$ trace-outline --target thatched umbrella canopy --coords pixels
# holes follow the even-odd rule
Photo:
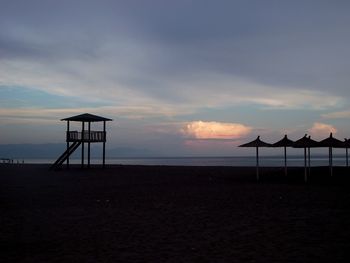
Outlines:
[[[271,147],[283,147],[284,149],[284,160],[285,174],[287,177],[287,159],[286,148],[288,147],[292,147],[294,142],[288,138],[286,134],[281,140],[271,145]]]
[[[309,163],[308,161],[309,168],[310,166],[310,148],[313,147],[318,147],[317,142],[311,139],[310,136],[308,138],[306,133],[302,138],[294,142],[293,145],[294,148],[304,148],[304,179],[306,183],[307,181],[307,148],[308,150],[308,157]]]
[[[248,143],[244,144],[243,144],[237,147],[255,147],[256,149],[256,176],[258,182],[259,180],[259,147],[270,147],[271,145],[271,144],[264,142],[260,140],[260,136],[259,135],[256,139]]]
[[[319,147],[328,147],[329,149],[329,165],[331,177],[333,174],[333,155],[332,148],[338,147],[343,147],[343,142],[333,137],[332,133],[329,134],[331,135],[327,138],[323,140],[318,143]]]

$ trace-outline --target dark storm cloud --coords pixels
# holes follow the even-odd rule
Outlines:
[[[173,59],[168,59],[169,65],[162,67],[163,71],[169,70],[171,72],[195,70],[203,70],[235,75],[251,79],[261,83],[272,85],[287,85],[318,90],[332,90],[347,96],[349,79],[350,53],[349,54],[350,32],[348,27],[350,23],[349,10],[349,2],[343,1],[328,2],[322,1],[249,1],[231,1],[199,4],[187,1],[173,7],[165,8],[153,15],[152,7],[143,9],[133,18],[139,21],[151,35],[175,54]]]
[[[348,94],[350,59],[349,47],[350,43],[350,31],[348,26],[350,22],[350,2],[345,1],[189,1],[133,1],[115,6],[116,13],[123,13],[123,21],[137,36],[143,39],[151,39],[164,49],[165,57],[156,59],[150,66],[156,73],[169,76],[186,77],[202,71],[229,74],[250,79],[264,84],[278,86],[285,85],[317,90],[330,91],[344,95]]]
[[[219,74],[235,76],[266,85],[278,87],[288,86],[297,88],[331,92],[338,95],[348,95],[350,59],[349,49],[350,43],[349,19],[350,2],[344,1],[169,1],[35,1],[2,1],[0,21],[0,56],[7,59],[12,58],[25,57],[45,59],[73,57],[83,61],[89,57],[98,57],[107,44],[110,58],[125,68],[129,72],[115,73],[118,83],[128,86],[164,99],[177,99],[176,95],[166,83],[179,81],[190,82],[200,74]],[[133,43],[137,48],[128,48],[129,43]],[[179,95],[178,99],[185,99]],[[107,65],[113,67],[113,63]]]

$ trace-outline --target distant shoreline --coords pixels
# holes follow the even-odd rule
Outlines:
[[[62,165],[59,170],[49,171],[50,164],[19,164],[0,164],[0,170],[1,174],[6,176],[7,173],[28,174],[40,176],[65,175],[70,175],[75,176],[80,174],[101,176],[106,175],[119,175],[128,176],[128,174],[147,175],[152,175],[157,174],[157,176],[166,175],[177,176],[181,175],[217,178],[224,180],[243,182],[256,182],[256,166],[197,166],[175,165],[137,165],[107,164],[104,170],[100,164],[93,164],[90,169],[86,166],[82,169],[80,164],[71,164],[70,169],[66,169],[66,165]],[[260,176],[260,182],[275,183],[299,183],[304,184],[304,167],[299,167],[293,166],[287,168],[288,173],[285,177],[283,166],[259,166]],[[308,183],[329,185],[336,184],[350,184],[350,176],[349,174],[350,168],[346,167],[334,166],[332,178],[330,175],[328,166],[315,166],[310,168],[310,173]]]
[[[236,167],[255,166],[256,162],[256,158],[254,156],[212,157],[204,157],[198,156],[196,157],[110,157],[106,159],[106,164],[113,165],[157,165],[180,166],[221,166]],[[273,167],[277,167],[284,166],[284,161],[282,156],[260,156],[260,166]],[[45,164],[51,164],[55,162],[56,158],[10,158],[14,160],[14,163]],[[311,155],[311,166],[315,167],[328,165],[328,155]],[[304,157],[292,155],[288,156],[287,165],[291,167],[303,167],[304,163]],[[345,166],[346,162],[345,157],[341,155],[335,155],[333,158],[333,164],[336,166]],[[100,158],[94,156],[91,160],[91,164],[99,164],[102,162]],[[78,157],[70,158],[70,163],[74,164],[78,164],[82,161]]]

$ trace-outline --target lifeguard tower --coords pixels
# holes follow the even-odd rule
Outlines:
[[[103,143],[103,147],[102,166],[105,167],[105,155],[106,133],[106,122],[113,120],[107,118],[87,113],[63,119],[61,121],[67,121],[66,142],[67,146],[66,150],[56,161],[51,167],[51,169],[55,169],[59,167],[66,161],[67,168],[69,168],[69,158],[72,153],[81,145],[81,167],[84,168],[84,164],[85,158],[84,159],[85,150],[85,146],[87,143],[87,150],[88,148],[87,157],[87,166],[90,167],[90,143]],[[103,122],[103,131],[91,131],[91,122]],[[70,122],[81,122],[81,131],[70,131]]]

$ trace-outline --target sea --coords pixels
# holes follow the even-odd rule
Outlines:
[[[180,166],[256,166],[256,156],[243,156],[239,157],[235,156],[233,157],[126,157],[106,158],[106,164],[135,165],[157,165]],[[261,156],[259,159],[259,166],[275,167],[284,166],[284,156]],[[319,155],[317,156],[311,156],[310,166],[327,166],[329,163],[328,155]],[[36,159],[15,159],[14,163],[53,164],[56,159],[42,159],[38,158]],[[288,166],[304,166],[304,156],[287,156],[287,162]],[[333,158],[333,166],[346,166],[346,160],[345,155],[335,155]],[[91,159],[91,164],[101,164],[101,159]],[[74,164],[74,163],[78,164],[82,161],[79,159],[71,159],[70,163]]]

